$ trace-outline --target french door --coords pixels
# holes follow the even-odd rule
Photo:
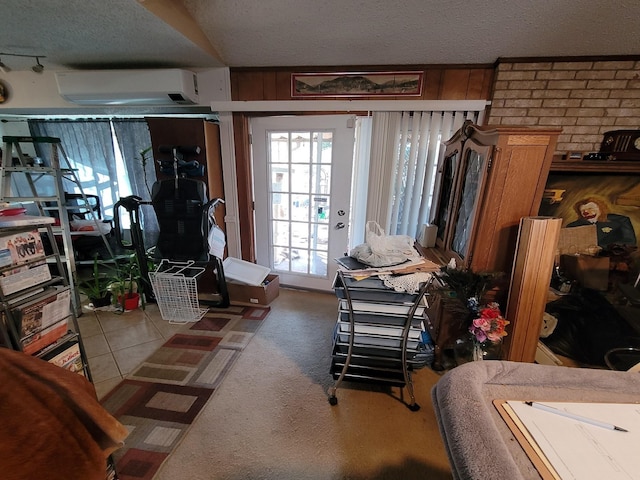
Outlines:
[[[347,115],[264,117],[251,120],[257,262],[278,274],[281,284],[321,290],[330,290],[337,266],[333,258],[342,257],[348,248],[351,184],[354,136],[354,117]]]

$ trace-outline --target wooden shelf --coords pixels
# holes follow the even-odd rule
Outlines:
[[[554,173],[557,172],[570,172],[593,173],[640,173],[640,162],[604,161],[587,161],[581,160],[575,161],[555,160],[551,164],[550,171]]]

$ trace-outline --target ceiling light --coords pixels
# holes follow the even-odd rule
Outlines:
[[[32,71],[36,73],[42,73],[44,69],[44,66],[40,64],[39,59],[39,57],[35,57],[36,59],[36,66],[35,64],[32,68]]]

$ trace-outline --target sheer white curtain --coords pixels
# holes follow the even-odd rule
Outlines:
[[[103,213],[112,207],[119,198],[117,186],[118,177],[110,121],[106,120],[47,120],[29,119],[29,126],[32,136],[47,136],[59,138],[68,158],[71,168],[75,169],[81,187],[85,194],[99,194],[102,205]],[[65,191],[72,193],[78,193],[76,185],[70,182],[65,185]]]
[[[140,156],[141,151],[151,146],[151,139],[147,123],[144,119],[84,119],[70,120],[30,119],[29,124],[30,131],[33,136],[48,136],[60,138],[72,168],[76,169],[83,192],[99,195],[102,205],[102,213],[107,217],[113,217],[113,207],[121,197],[132,193],[146,201],[150,200],[150,193],[146,185],[152,185],[155,180],[155,168],[151,152],[148,153],[149,160],[143,172]],[[142,205],[140,215],[146,246],[154,245],[159,229],[153,208],[149,205]],[[126,210],[120,213],[123,228],[129,228],[129,221]],[[79,193],[75,184],[68,182],[65,186],[65,190],[70,193]]]
[[[389,234],[404,234],[416,237],[422,224],[428,223],[439,158],[441,153],[441,142],[450,138],[466,119],[481,123],[484,110],[458,110],[454,111],[425,111],[373,112],[371,149],[366,209],[366,220],[374,220]]]

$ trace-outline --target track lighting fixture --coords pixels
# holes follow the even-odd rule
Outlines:
[[[32,69],[35,73],[42,73],[44,69],[44,66],[40,64],[39,57],[36,57],[36,65],[33,66]]]
[[[6,73],[10,72],[11,69],[3,62],[1,61],[1,57],[0,59],[0,71],[4,72],[2,73]]]
[[[26,58],[32,58],[36,59],[36,64],[31,67],[32,71],[36,73],[43,73],[44,67],[40,62],[40,58],[46,58],[46,56],[37,55],[27,55],[8,53],[4,52],[0,52],[0,67],[0,71],[7,73],[12,69],[1,61],[1,56],[10,56]]]

